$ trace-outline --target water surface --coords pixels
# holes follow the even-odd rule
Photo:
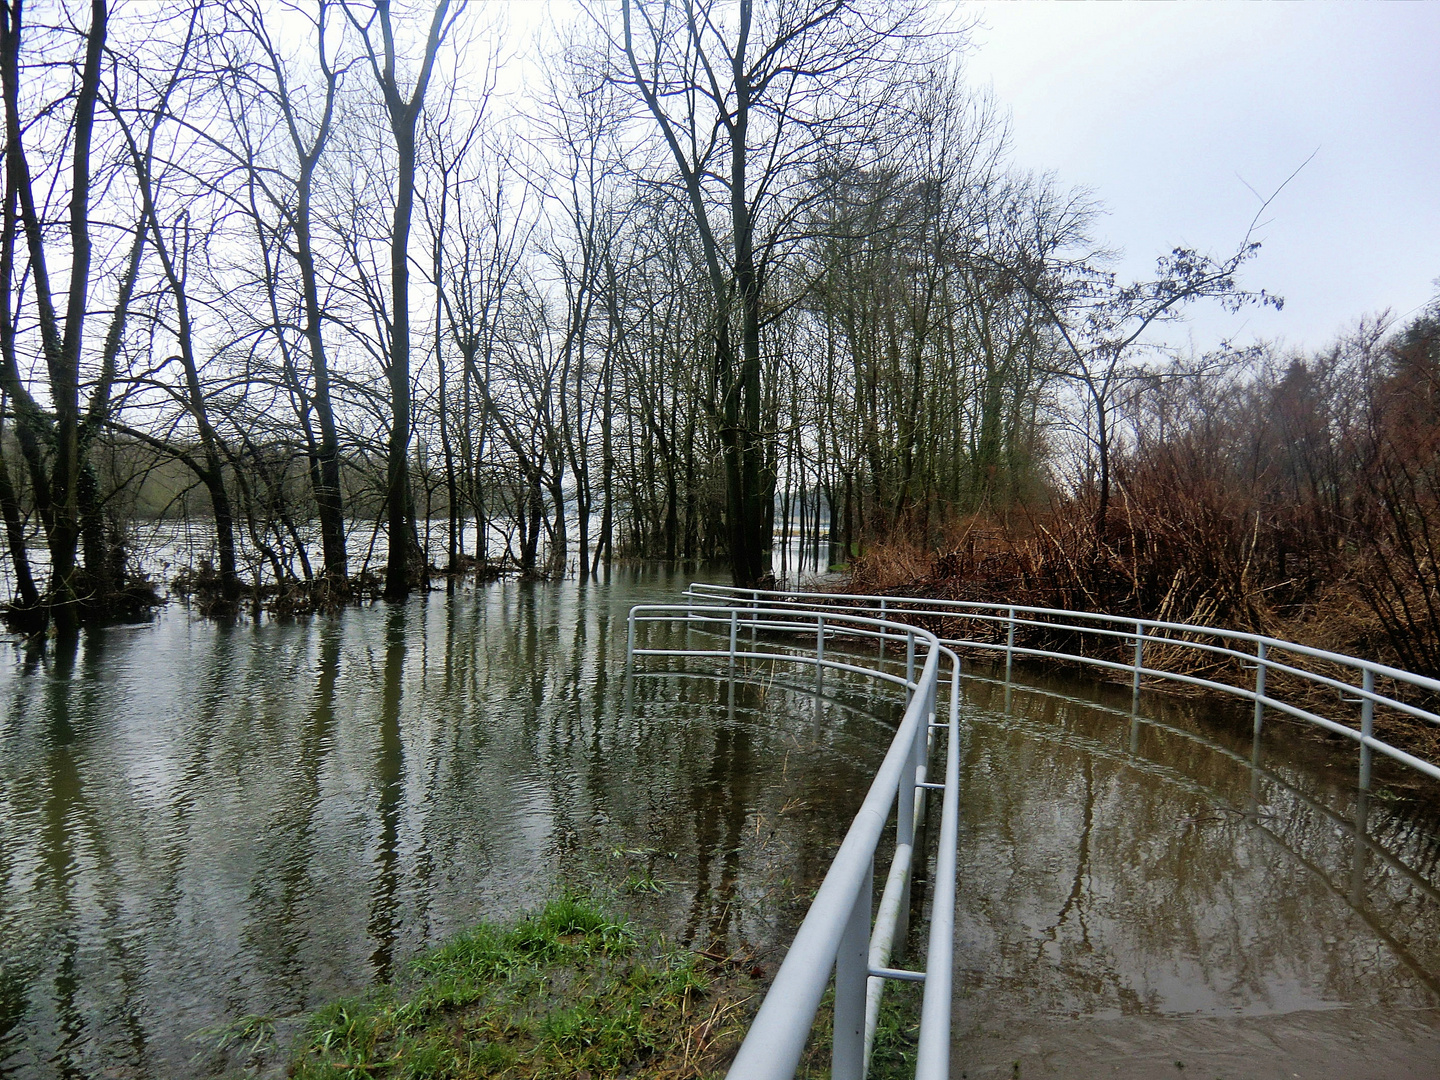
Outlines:
[[[225,1075],[242,1065],[191,1034],[253,1013],[279,1018],[282,1033],[317,1003],[391,979],[411,955],[482,918],[508,918],[572,885],[609,890],[644,923],[696,947],[748,948],[771,971],[884,751],[899,705],[892,689],[828,675],[817,699],[813,676],[780,668],[728,673],[703,662],[649,661],[632,681],[624,678],[625,612],[632,603],[675,599],[686,577],[662,571],[617,572],[608,582],[499,583],[311,620],[221,627],[171,607],[154,624],[96,631],[71,652],[11,650],[0,680],[0,1077],[29,1080]],[[955,1076],[1431,1076],[1440,1074],[1440,853],[1434,792],[1381,765],[1372,794],[1355,790],[1354,755],[1275,721],[1252,746],[1247,715],[1225,704],[1147,696],[1132,717],[1128,690],[1030,672],[1008,687],[978,669],[965,680]]]
[[[618,573],[610,582],[506,583],[323,619],[221,627],[172,606],[153,624],[94,632],[73,651],[28,656],[16,645],[0,683],[0,1075],[13,1078],[216,1075],[236,1065],[187,1035],[249,1014],[294,1018],[330,997],[391,979],[407,958],[482,918],[508,919],[571,886],[608,888],[650,924],[697,946],[749,947],[762,957],[784,944],[883,751],[897,702],[892,694],[832,680],[824,710],[771,676],[753,682],[649,676],[624,686],[625,613],[633,602],[673,598],[685,579],[674,574]]]
[[[1258,744],[1251,741],[1249,712],[1225,702],[1177,700],[1146,694],[1140,715],[1131,715],[1129,689],[1030,675],[1028,686],[1011,687],[978,674],[968,681],[955,1009],[956,1076],[1432,1077],[1440,1074],[1440,826],[1435,793],[1423,778],[1381,762],[1372,792],[1358,791],[1356,751],[1271,716]]]

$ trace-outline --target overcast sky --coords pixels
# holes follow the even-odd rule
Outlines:
[[[968,61],[971,83],[990,87],[1012,116],[1016,163],[1091,189],[1110,211],[1099,227],[1103,240],[1125,251],[1128,276],[1145,275],[1156,255],[1182,244],[1221,255],[1235,250],[1261,203],[1249,186],[1268,197],[1312,153],[1316,156],[1273,202],[1257,235],[1265,247],[1245,272],[1245,283],[1284,295],[1284,310],[1227,315],[1196,310],[1189,325],[1193,343],[1203,351],[1227,335],[1242,344],[1258,336],[1308,348],[1321,347],[1355,317],[1389,308],[1397,318],[1414,313],[1436,295],[1440,267],[1440,3],[1032,3],[966,3],[960,11],[981,20]]]
[[[1099,240],[1125,253],[1119,269],[1130,278],[1148,276],[1157,256],[1179,245],[1223,256],[1236,250],[1261,203],[1313,154],[1312,159],[1275,199],[1256,233],[1263,249],[1244,272],[1243,284],[1284,296],[1284,309],[1225,314],[1215,306],[1191,308],[1188,329],[1167,336],[1205,351],[1226,337],[1240,345],[1262,338],[1308,349],[1321,348],[1359,317],[1388,309],[1399,320],[1420,311],[1440,289],[1440,1],[1406,2],[1036,2],[1032,0],[950,0],[955,25],[978,19],[966,59],[971,84],[990,88],[1012,119],[1014,163],[1090,189],[1109,211],[1098,225]],[[534,23],[547,8],[560,18],[574,13],[567,0],[507,7],[514,31]]]

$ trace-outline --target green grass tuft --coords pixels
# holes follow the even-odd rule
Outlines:
[[[539,1078],[589,1076],[685,1077],[706,1075],[737,1041],[752,988],[748,977],[726,970],[702,971],[703,959],[672,944],[646,939],[584,897],[566,896],[507,929],[485,924],[414,960],[401,983],[363,998],[336,1001],[314,1013],[297,1047],[291,1075],[304,1080],[357,1080],[361,1077],[449,1080],[489,1077]]]

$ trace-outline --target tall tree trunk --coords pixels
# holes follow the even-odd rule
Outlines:
[[[4,436],[3,423],[0,423],[0,511],[3,515],[7,544],[15,574],[19,601],[22,607],[33,612],[40,608],[40,595],[32,574],[25,540],[23,514],[18,496],[5,460],[3,442]],[[0,399],[0,414],[3,414],[4,402]]]
[[[415,551],[408,451],[411,436],[409,278],[409,241],[414,203],[417,125],[441,40],[446,30],[449,0],[439,0],[433,13],[420,70],[409,98],[400,93],[395,39],[389,0],[375,0],[375,15],[383,41],[380,53],[376,51],[369,22],[357,26],[363,36],[371,69],[383,94],[396,153],[396,194],[391,226],[390,245],[391,312],[386,372],[390,394],[391,420],[387,449],[385,516],[387,523],[388,555],[383,596],[390,601],[406,600],[415,581]]]
[[[72,634],[81,619],[76,557],[80,535],[79,484],[83,464],[80,437],[79,367],[87,309],[92,248],[89,230],[90,157],[102,60],[108,29],[108,9],[104,0],[91,0],[84,61],[76,94],[71,133],[68,282],[64,322],[57,317],[49,279],[44,227],[35,202],[28,162],[23,148],[20,98],[21,3],[13,0],[0,7],[0,83],[3,89],[7,141],[7,233],[16,226],[11,198],[16,198],[30,253],[32,277],[53,412],[48,422],[22,385],[17,370],[6,370],[7,389],[16,405],[22,443],[47,441],[52,451],[47,477],[39,454],[28,454],[50,554],[51,572],[48,600],[51,618],[62,635]],[[11,369],[14,354],[4,359],[6,368]]]
[[[411,116],[409,127],[394,121],[398,161],[398,188],[392,223],[390,271],[392,314],[387,373],[390,393],[391,423],[387,452],[386,509],[388,537],[388,557],[383,597],[392,601],[405,600],[412,586],[411,564],[414,558],[407,526],[410,490],[408,453],[411,434],[409,312],[409,238],[414,196],[415,152],[414,120]]]

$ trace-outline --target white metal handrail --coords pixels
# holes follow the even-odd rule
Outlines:
[[[800,1062],[820,1002],[834,970],[834,1029],[831,1076],[839,1080],[864,1080],[886,979],[924,982],[916,1074],[922,1080],[941,1080],[949,1075],[954,910],[958,828],[960,659],[930,631],[898,622],[845,612],[731,603],[723,606],[639,605],[630,610],[627,628],[627,673],[637,657],[726,658],[732,670],[738,662],[761,660],[812,665],[819,680],[826,670],[854,673],[905,686],[907,707],[892,742],[729,1071],[734,1080],[780,1080],[793,1076]],[[904,970],[890,966],[897,939],[902,945],[907,931],[917,830],[924,820],[926,791],[943,788],[939,847],[931,884],[932,906],[925,970]],[[826,641],[837,636],[906,642],[906,676],[826,657]],[[637,625],[679,622],[729,636],[726,649],[652,648],[637,644]],[[880,903],[872,918],[874,859],[893,806],[896,818],[895,847]],[[772,652],[759,640],[759,634],[804,634],[814,652]],[[938,730],[948,732],[943,783],[928,781],[928,763]],[[936,708],[941,659],[949,662],[949,722],[937,723]],[[742,647],[741,629],[751,630],[748,647]]]
[[[1388,744],[1373,735],[1375,707],[1379,706],[1440,726],[1440,714],[1376,689],[1377,678],[1430,695],[1440,694],[1440,680],[1359,658],[1252,633],[1150,619],[1020,605],[873,594],[852,594],[744,589],[694,582],[686,593],[698,599],[763,606],[776,605],[827,612],[845,611],[875,613],[882,619],[961,618],[1003,629],[1005,641],[939,637],[946,646],[1003,653],[1008,675],[1015,656],[1075,662],[1129,675],[1137,702],[1142,678],[1150,677],[1214,690],[1254,702],[1254,730],[1258,736],[1267,707],[1356,741],[1360,750],[1360,787],[1370,787],[1373,752],[1378,752],[1435,779],[1440,779],[1440,766]],[[1256,673],[1254,689],[1145,664],[1145,645],[1182,648],[1253,667]],[[1339,693],[1361,708],[1358,729],[1267,693],[1267,674],[1284,673]],[[1015,644],[1016,628],[1037,628],[1134,643],[1133,663]],[[1324,662],[1356,674],[1355,684],[1278,660],[1275,654]]]

